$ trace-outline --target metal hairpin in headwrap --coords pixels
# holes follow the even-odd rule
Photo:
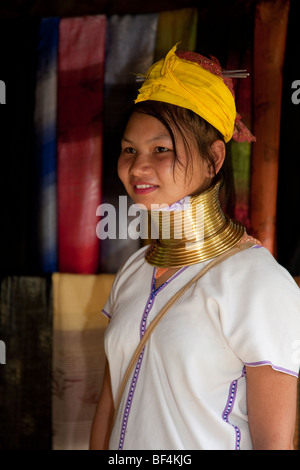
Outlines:
[[[250,74],[248,73],[246,69],[242,69],[240,70],[222,70],[222,76],[228,78],[245,78],[249,77]]]
[[[222,76],[225,78],[248,78],[250,75],[247,71],[246,69],[239,69],[235,70],[222,70]],[[144,82],[146,77],[145,75],[140,74],[136,74],[136,82]]]

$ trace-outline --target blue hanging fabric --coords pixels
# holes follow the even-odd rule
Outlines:
[[[37,76],[35,102],[35,113],[34,118],[36,153],[37,176],[38,186],[37,190],[38,234],[39,265],[42,272],[47,273],[57,271],[57,155],[56,117],[57,105],[57,56],[60,18],[52,18],[43,18],[40,23],[37,62]]]

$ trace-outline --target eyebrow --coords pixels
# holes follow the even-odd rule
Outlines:
[[[171,138],[170,136],[165,134],[160,134],[162,135],[158,135],[146,141],[147,142],[149,143],[154,141],[159,140],[163,138],[170,140],[171,140]],[[134,142],[127,138],[128,137],[123,136],[121,140],[133,144]]]

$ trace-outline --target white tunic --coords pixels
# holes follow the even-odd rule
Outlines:
[[[265,248],[255,246],[233,256],[210,270],[178,301],[160,322],[143,351],[127,385],[110,441],[110,449],[190,450],[237,449],[252,449],[247,417],[245,365],[251,366],[270,365],[275,369],[297,377],[300,363],[300,290],[290,275],[272,256]],[[147,247],[143,247],[130,258],[118,272],[109,298],[102,312],[111,319],[105,335],[105,348],[110,367],[112,391],[115,400],[123,376],[136,347],[146,328],[171,296],[190,280],[207,262],[183,268],[158,289],[154,288],[154,268],[145,261],[144,257]]]

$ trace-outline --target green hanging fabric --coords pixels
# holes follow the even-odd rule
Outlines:
[[[239,143],[232,141],[231,146],[231,153],[233,173],[235,185],[235,196],[234,217],[243,223],[247,229],[247,231],[250,231],[249,210],[249,192],[250,180],[251,158],[251,144],[248,142]]]
[[[164,57],[169,50],[179,41],[178,50],[182,50],[195,51],[197,39],[197,33],[198,13],[196,8],[186,8],[173,11],[165,11],[160,13],[158,21],[156,42],[154,58],[157,61]]]

